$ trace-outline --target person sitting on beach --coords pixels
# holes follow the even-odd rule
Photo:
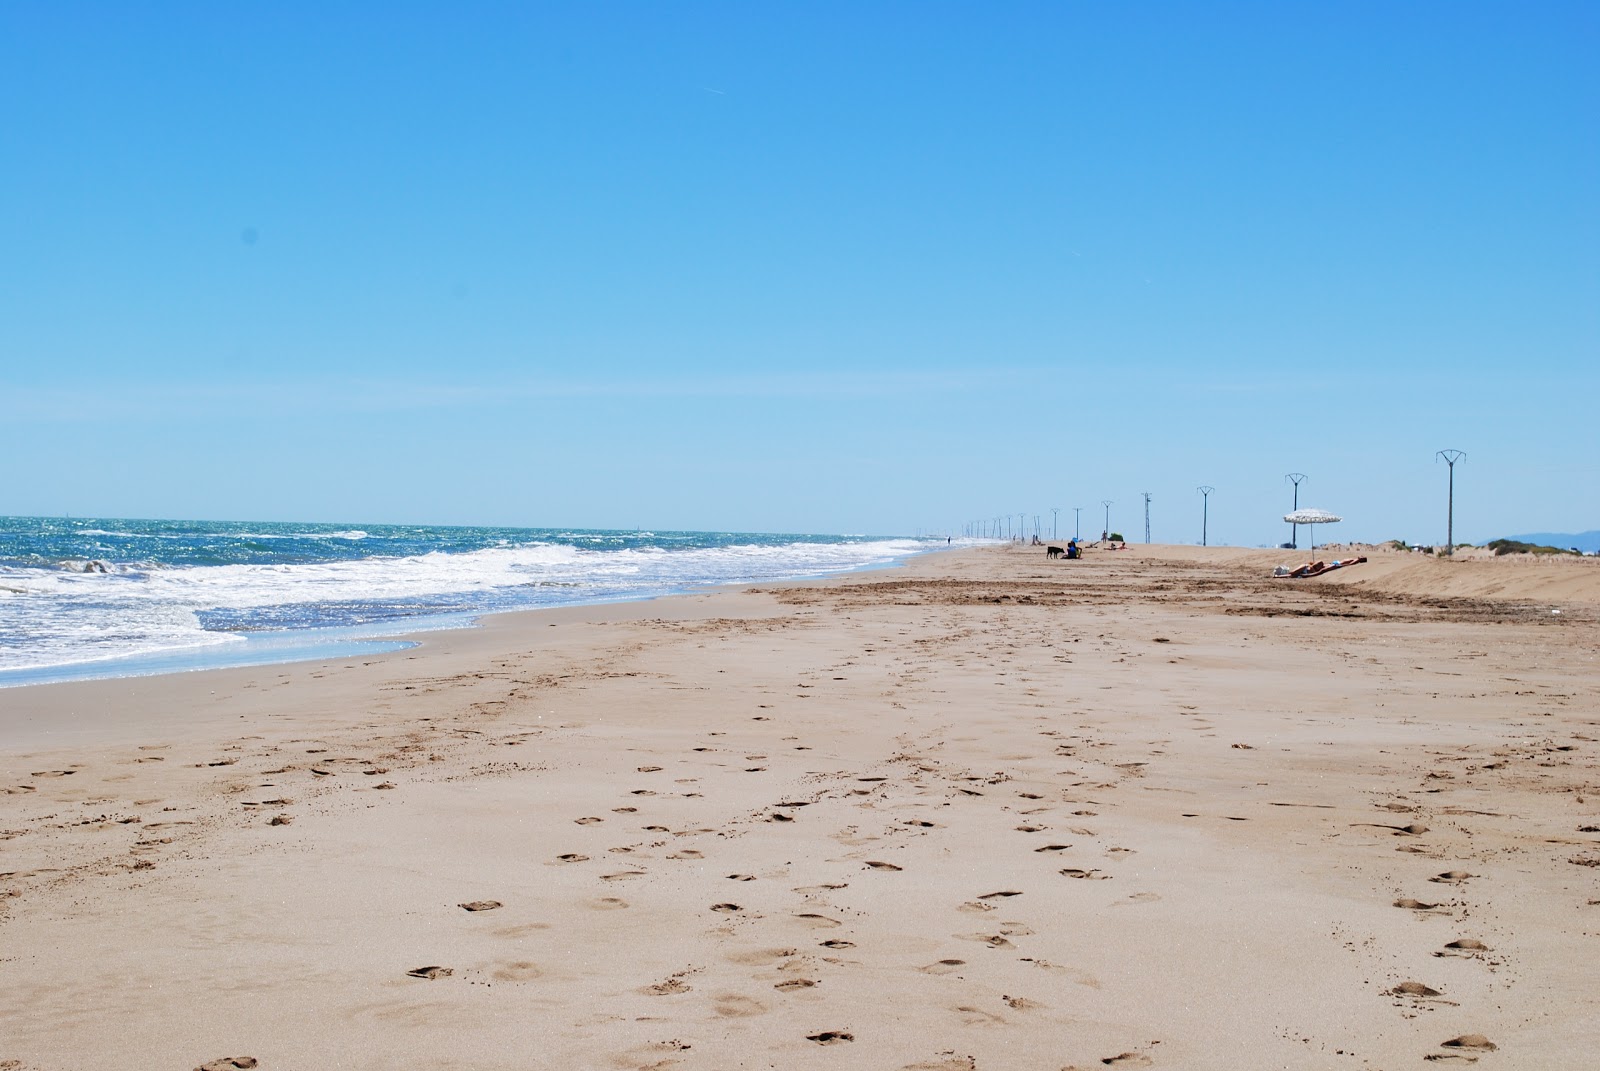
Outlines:
[[[1076,538],[1068,542],[1066,550],[1066,556],[1069,560],[1073,559],[1077,559],[1082,556],[1082,552],[1076,540]]]

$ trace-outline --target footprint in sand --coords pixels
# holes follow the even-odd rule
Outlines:
[[[961,967],[966,965],[966,961],[959,959],[950,958],[941,960],[918,969],[922,972],[935,975],[942,975],[954,973]]]
[[[258,1067],[258,1062],[256,1058],[248,1056],[241,1056],[237,1057],[224,1057],[209,1061],[197,1067],[194,1071],[244,1071]]]
[[[1016,831],[1027,833],[1033,833],[1041,831],[1046,827],[1044,827],[1033,825],[1024,825],[1015,827]]]
[[[1403,826],[1392,825],[1380,823],[1353,823],[1352,826],[1366,826],[1390,830],[1393,836],[1419,836],[1428,832],[1430,828],[1419,823],[1413,823]]]
[[[1129,1068],[1148,1067],[1152,1065],[1151,1059],[1143,1054],[1132,1052],[1124,1052],[1112,1057],[1102,1058],[1100,1064],[1108,1066],[1122,1068]]]
[[[1417,911],[1431,911],[1440,909],[1442,905],[1426,903],[1412,898],[1399,898],[1392,903],[1394,907]]]
[[[464,902],[457,905],[468,912],[479,912],[497,909],[503,906],[501,902],[493,900],[481,900],[477,901]]]
[[[69,776],[74,774],[78,771],[71,769],[59,770],[35,771],[29,775],[37,778],[55,778]]]
[[[1397,997],[1416,997],[1421,998],[1442,996],[1441,992],[1419,982],[1408,981],[1401,983],[1386,991],[1386,995]]]
[[[1499,1046],[1481,1034],[1465,1034],[1440,1043],[1441,1047],[1445,1048],[1486,1052],[1496,1051]]]
[[[689,991],[693,988],[683,981],[681,975],[674,975],[662,982],[645,987],[640,991],[646,995],[659,996],[682,994]]]
[[[716,912],[725,913],[738,913],[743,911],[742,907],[736,903],[726,902],[712,905],[711,910]]]
[[[1427,880],[1434,883],[1458,884],[1477,876],[1467,872],[1458,870],[1451,870],[1439,874]]]
[[[958,935],[958,939],[980,942],[992,948],[1011,948],[1015,946],[1005,936],[998,934],[971,934],[969,935]]]
[[[626,909],[629,905],[626,901],[615,897],[605,897],[589,901],[589,906],[596,910],[615,910]]]
[[[977,1065],[975,1058],[969,1055],[958,1055],[951,1051],[946,1051],[927,1061],[904,1065],[898,1071],[976,1071]]]
[[[1457,956],[1470,957],[1477,953],[1487,952],[1491,949],[1484,943],[1475,939],[1460,939],[1446,944],[1443,950],[1434,953],[1435,957]]]
[[[512,961],[500,965],[493,970],[492,977],[498,981],[511,983],[532,981],[542,977],[543,972],[536,964],[528,961]]]
[[[841,1031],[824,1031],[817,1034],[807,1036],[807,1039],[822,1045],[828,1045],[841,1043],[854,1042],[853,1034]]]
[[[767,1013],[767,1006],[752,998],[737,994],[720,994],[712,997],[714,1012],[720,1016],[734,1018],[744,1018],[758,1016]]]
[[[767,966],[798,955],[799,949],[791,947],[773,948],[755,949],[725,954],[725,958],[730,962],[751,966]]]
[[[794,915],[796,919],[800,920],[811,926],[818,928],[834,928],[843,925],[840,921],[815,913],[801,913]]]
[[[661,766],[641,766],[637,768],[637,772],[644,773],[659,772],[662,768]]]
[[[645,875],[645,871],[633,870],[635,871],[628,871],[618,872],[601,876],[601,880],[606,881],[614,881],[625,880],[636,877]]]
[[[1072,846],[1068,844],[1050,844],[1032,850],[1038,853],[1059,851],[1068,849]]]
[[[864,864],[867,868],[893,872],[898,872],[904,869],[899,866],[891,863],[880,861],[868,861]]]
[[[603,817],[593,816],[587,816],[574,820],[576,824],[585,825],[599,823],[604,821]]]
[[[558,862],[565,863],[575,863],[589,861],[590,857],[586,855],[574,853],[566,853],[556,857]]]
[[[806,979],[793,979],[777,983],[772,987],[781,991],[795,991],[814,987],[819,984],[816,980]]]
[[[435,980],[453,975],[453,968],[434,965],[416,968],[406,972],[408,976],[429,980]]]
[[[739,881],[751,881],[756,880],[755,876],[747,874],[737,873],[726,875],[727,879]]]
[[[818,943],[823,947],[838,950],[852,948],[856,947],[854,943],[846,940],[832,939]]]
[[[1045,1004],[1028,998],[1003,995],[1002,1000],[1011,1008],[1019,1010],[1034,1010],[1046,1008]]]
[[[953,1009],[961,1018],[963,1025],[970,1026],[997,1025],[1005,1025],[1006,1020],[997,1014],[972,1006],[959,1006]]]
[[[670,854],[666,857],[671,860],[694,860],[703,858],[703,853],[697,850],[691,849],[685,849],[675,853]]]
[[[1058,873],[1071,878],[1089,880],[1109,880],[1110,876],[1101,874],[1097,869],[1064,868]]]

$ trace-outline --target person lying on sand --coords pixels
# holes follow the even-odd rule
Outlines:
[[[1366,562],[1367,558],[1363,556],[1349,559],[1336,560],[1330,563],[1319,560],[1301,565],[1291,570],[1281,566],[1276,568],[1273,575],[1279,578],[1298,578],[1316,576],[1326,572]]]

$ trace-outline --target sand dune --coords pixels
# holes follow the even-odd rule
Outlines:
[[[1446,562],[1383,554],[1352,570],[1294,583],[1266,576],[1291,553],[1157,546],[1056,563],[1021,547],[942,554],[894,571],[634,605],[505,617],[388,657],[0,692],[0,987],[0,1068],[529,1068],[1393,1068],[1476,1061],[1486,1067],[1581,1067],[1600,1043],[1592,970],[1600,908],[1600,699],[1597,572],[1586,563]]]

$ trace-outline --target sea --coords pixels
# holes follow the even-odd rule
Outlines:
[[[813,577],[887,566],[946,543],[943,538],[468,527],[0,517],[0,687],[348,656],[407,647],[395,637],[421,631],[468,627],[486,613],[659,597],[709,586]]]

